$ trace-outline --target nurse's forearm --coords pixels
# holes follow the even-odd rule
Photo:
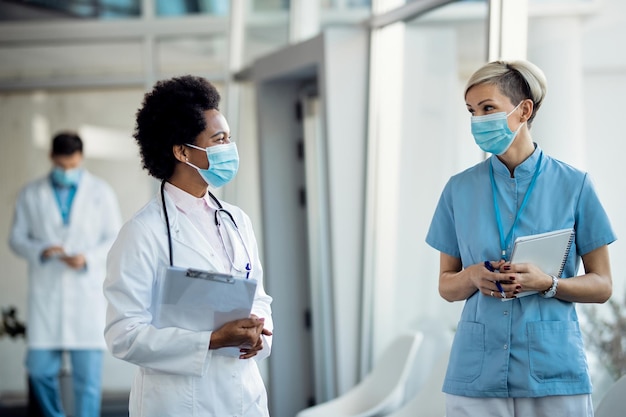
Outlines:
[[[450,302],[465,300],[475,293],[477,289],[476,285],[472,281],[470,276],[471,272],[466,269],[463,269],[461,260],[442,252],[441,251],[440,258],[439,292],[442,298]]]
[[[441,272],[439,280],[439,292],[442,298],[450,302],[466,300],[478,290],[471,280],[464,271],[457,272]]]

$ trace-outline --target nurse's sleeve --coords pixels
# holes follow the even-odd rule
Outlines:
[[[452,185],[451,181],[448,181],[442,192],[433,216],[426,238],[426,243],[435,249],[456,258],[461,258],[456,231]]]
[[[104,284],[104,294],[108,301],[105,334],[106,343],[113,356],[140,366],[168,373],[196,376],[202,376],[207,368],[211,356],[208,349],[212,331],[198,332],[173,327],[158,329],[152,325],[152,315],[150,311],[153,289],[159,267],[166,259],[164,254],[158,254],[160,246],[154,242],[155,236],[146,225],[135,218],[122,227],[117,239],[112,247],[107,260],[107,274]]]
[[[576,210],[575,218],[576,230],[576,244],[578,254],[582,256],[602,246],[610,244],[618,238],[612,228],[607,214],[597,194],[590,176],[586,173],[581,189]]]

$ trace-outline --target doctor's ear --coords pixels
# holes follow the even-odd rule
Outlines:
[[[184,163],[184,162],[188,161],[187,151],[188,153],[188,151],[186,146],[182,145],[173,145],[172,151],[175,158],[179,161]]]

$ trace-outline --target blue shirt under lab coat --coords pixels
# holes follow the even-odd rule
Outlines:
[[[574,303],[532,295],[506,302],[475,292],[465,303],[455,336],[443,389],[445,393],[471,397],[538,397],[556,395],[574,395],[591,393],[591,386],[581,333]],[[489,260],[500,259],[501,250],[488,167],[493,167],[504,234],[509,232],[543,151],[537,145],[534,153],[515,169],[513,179],[504,163],[494,156],[452,177],[444,188],[425,241],[435,249],[461,260],[463,267]],[[543,153],[538,177],[507,248],[509,254],[516,237],[568,228],[575,228],[575,238],[563,272],[565,278],[577,275],[582,255],[614,241],[616,237],[588,175]]]

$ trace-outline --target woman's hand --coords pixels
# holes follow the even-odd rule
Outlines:
[[[248,359],[256,355],[263,347],[262,335],[273,335],[270,331],[264,328],[264,318],[259,318],[255,315],[251,315],[250,318],[232,321],[225,324],[217,330],[212,333],[209,349],[216,349],[224,347],[239,347],[242,354],[239,359]]]
[[[609,299],[612,293],[612,277],[609,258],[608,246],[604,245],[582,256],[585,274],[564,279],[560,279],[555,297],[564,301],[590,303],[604,303]],[[506,277],[515,277],[515,282],[520,285],[522,291],[534,290],[542,292],[550,288],[552,284],[552,278],[540,270],[533,264],[523,264],[505,264],[500,268]]]
[[[489,261],[471,266],[472,272],[470,278],[478,290],[483,294],[487,296],[499,298],[513,298],[521,291],[521,287],[514,276],[506,275],[502,274],[503,269],[506,264],[503,259],[498,261]]]
[[[541,270],[533,264],[529,263],[520,263],[516,264],[506,263],[500,267],[501,274],[503,275],[503,280],[512,280],[519,286],[521,291],[537,291],[542,292],[548,289],[552,286],[552,277]]]
[[[483,262],[463,268],[460,259],[441,253],[440,256],[440,267],[439,290],[441,296],[448,301],[460,301],[469,299],[477,290],[486,296],[502,298],[502,294],[496,282],[500,282],[505,298],[512,298],[522,290],[517,282],[515,277],[511,278],[511,274],[502,274],[498,272],[505,264],[503,260],[490,262],[493,272],[488,269]]]

